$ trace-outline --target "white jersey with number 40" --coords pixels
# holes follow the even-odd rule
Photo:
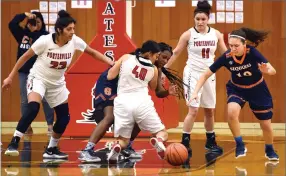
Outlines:
[[[209,26],[209,31],[205,34],[203,34],[199,33],[194,27],[189,30],[191,34],[190,33],[191,36],[188,42],[187,50],[188,52],[188,57],[187,64],[192,70],[201,71],[205,71],[214,61],[215,56],[215,52],[217,47],[218,38],[217,37],[216,30],[210,27]]]
[[[64,74],[67,68],[70,64],[75,51],[76,50],[84,51],[87,45],[83,40],[75,35],[73,35],[72,39],[64,45],[60,47],[55,43],[55,34],[47,34],[49,35],[44,35],[39,38],[31,47],[32,49],[38,57],[35,63],[30,71],[30,76],[32,76],[42,80],[44,82],[51,85],[61,85],[65,84],[65,79]]]

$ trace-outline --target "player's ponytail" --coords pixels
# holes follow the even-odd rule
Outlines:
[[[55,25],[55,31],[59,36],[61,32],[62,33],[64,28],[68,26],[68,25],[72,23],[76,24],[76,20],[73,18],[72,18],[70,14],[64,10],[60,10],[58,13],[58,17],[56,22]]]
[[[188,85],[184,83],[181,77],[180,77],[178,72],[174,70],[168,68],[162,67],[161,69],[162,71],[170,82],[171,83],[175,85],[177,85],[178,89],[178,96],[179,100],[181,98],[185,98],[184,93],[184,86],[189,87]]]
[[[237,30],[232,31],[229,36],[229,37],[233,37],[241,39],[242,43],[245,44],[246,40],[247,40],[254,44],[255,48],[256,47],[265,40],[268,36],[269,32],[265,31],[260,31],[244,27]]]

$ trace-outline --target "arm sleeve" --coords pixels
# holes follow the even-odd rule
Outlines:
[[[34,51],[36,55],[39,55],[43,53],[46,47],[45,44],[46,46],[46,37],[44,36],[42,36],[37,40],[35,42],[31,47],[33,51]]]
[[[268,63],[268,61],[257,49],[253,47],[252,49],[251,47],[251,51],[250,51],[254,57],[255,60],[259,63],[263,62],[264,63]]]
[[[87,45],[82,39],[75,35],[74,38],[75,45],[75,49],[79,50],[83,52],[84,52],[85,48],[86,50]]]
[[[24,14],[17,14],[9,23],[9,29],[14,37],[18,43],[21,43],[21,41],[24,35],[24,29],[19,26],[19,23],[23,21],[26,17],[27,16],[23,13]]]
[[[213,73],[214,73],[220,69],[221,67],[225,65],[225,61],[227,60],[225,56],[225,53],[217,59],[209,68]]]

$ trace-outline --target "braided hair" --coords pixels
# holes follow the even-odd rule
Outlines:
[[[185,98],[184,93],[184,89],[183,85],[184,86],[190,87],[188,85],[184,83],[182,79],[179,75],[178,71],[173,70],[168,68],[162,67],[161,69],[162,71],[170,82],[171,82],[171,84],[177,85],[179,93],[178,94],[178,98]],[[161,42],[159,45],[162,53],[164,51],[168,51],[172,54],[171,55],[173,54],[172,49],[172,47],[165,43]],[[155,62],[155,66],[157,64],[159,64]]]

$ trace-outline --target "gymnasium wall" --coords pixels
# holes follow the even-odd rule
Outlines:
[[[268,85],[273,97],[274,107],[274,113],[273,122],[280,123],[285,123],[285,111],[284,107],[285,99],[285,74],[284,70],[285,62],[285,55],[284,51],[285,45],[285,2],[281,1],[244,1],[244,24],[216,24],[210,25],[223,33],[227,33],[242,26],[271,31],[268,39],[262,44],[258,48],[277,70],[276,76],[265,76]],[[179,38],[182,33],[194,25],[193,16],[194,7],[191,6],[191,1],[184,1],[176,0],[176,7],[170,8],[162,8],[154,7],[154,1],[137,1],[135,6],[132,10],[132,38],[139,47],[143,41],[150,39],[166,42],[175,47]],[[2,51],[1,56],[1,71],[2,77],[1,81],[6,78],[14,65],[16,60],[17,45],[8,28],[8,24],[15,14],[25,12],[39,8],[39,0],[31,1],[1,1],[1,21],[2,25],[1,34]],[[76,30],[76,34],[88,43],[96,34],[96,5],[91,9],[71,9],[71,1],[67,1],[67,9],[77,21]],[[2,115],[2,121],[17,121],[20,116],[20,106],[19,83],[16,76],[11,90],[2,92]],[[226,122],[226,94],[225,85],[229,78],[229,72],[225,69],[221,69],[217,74],[217,106],[215,120],[218,122]],[[241,113],[240,118],[241,122],[256,122],[255,118],[252,114],[247,105]],[[181,75],[186,61],[186,51],[185,50],[173,67],[173,68],[179,71]],[[181,111],[179,117],[182,122],[187,112],[184,100],[178,100],[178,105]],[[36,121],[44,121],[43,113],[41,110]],[[197,121],[203,121],[203,115],[201,110],[200,112]],[[77,52],[74,57],[74,62],[81,52]],[[213,7],[215,9],[215,2]]]

